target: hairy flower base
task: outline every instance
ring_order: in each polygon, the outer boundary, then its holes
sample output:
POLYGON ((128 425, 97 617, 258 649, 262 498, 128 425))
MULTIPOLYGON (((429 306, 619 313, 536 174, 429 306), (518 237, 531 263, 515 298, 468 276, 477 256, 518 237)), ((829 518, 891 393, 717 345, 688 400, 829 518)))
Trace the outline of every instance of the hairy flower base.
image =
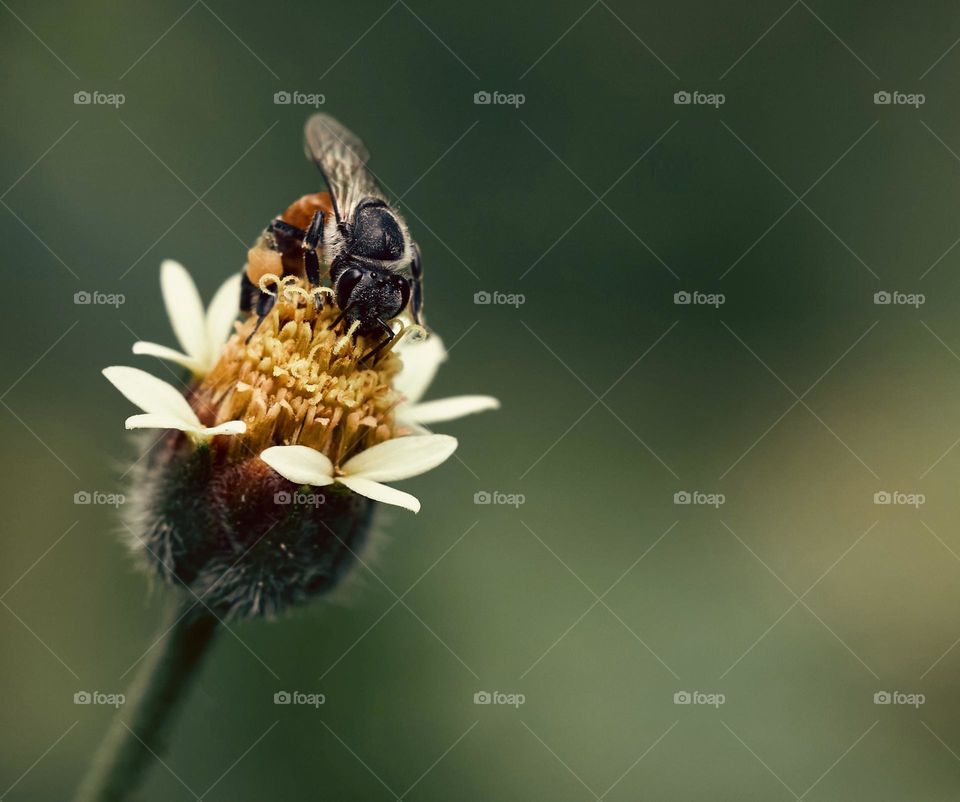
POLYGON ((322 488, 302 488, 282 478, 255 456, 229 464, 225 459, 227 444, 217 442, 196 448, 185 434, 171 431, 142 462, 132 485, 137 491, 127 506, 127 522, 134 546, 168 584, 188 586, 204 603, 219 614, 234 617, 270 615, 331 589, 348 569, 367 538, 375 503, 336 485, 322 488))
POLYGON ((230 440, 231 460, 258 453, 273 445, 300 444, 321 452, 337 464, 364 449, 397 435, 393 412, 401 397, 391 388, 394 377, 401 371, 401 360, 391 352, 382 354, 373 365, 361 364, 360 359, 377 343, 376 339, 344 334, 342 325, 335 330, 329 329, 339 311, 329 303, 319 310, 301 285, 288 278, 275 308, 255 333, 255 318, 250 317, 228 341, 216 365, 195 390, 190 402, 201 419, 213 421, 242 420, 246 425, 246 433, 230 440))

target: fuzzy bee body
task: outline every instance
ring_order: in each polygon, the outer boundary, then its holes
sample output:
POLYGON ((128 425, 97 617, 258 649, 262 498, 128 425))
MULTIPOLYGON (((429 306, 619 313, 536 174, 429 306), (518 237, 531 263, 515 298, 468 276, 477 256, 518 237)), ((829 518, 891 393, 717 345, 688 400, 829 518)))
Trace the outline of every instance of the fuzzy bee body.
MULTIPOLYGON (((415 323, 422 322, 422 274, 420 252, 400 214, 389 203, 375 178, 366 167, 368 152, 360 139, 329 115, 314 114, 305 125, 305 152, 320 170, 328 191, 303 195, 268 225, 248 254, 241 296, 242 311, 256 310, 261 322, 269 312, 277 297, 260 289, 260 280, 267 274, 302 277, 313 287, 321 287, 326 271, 340 314, 333 325, 344 321, 359 334, 370 335, 381 331, 386 338, 366 355, 371 358, 396 336, 388 322, 408 309, 415 323)), ((318 291, 315 302, 323 303, 318 291)))

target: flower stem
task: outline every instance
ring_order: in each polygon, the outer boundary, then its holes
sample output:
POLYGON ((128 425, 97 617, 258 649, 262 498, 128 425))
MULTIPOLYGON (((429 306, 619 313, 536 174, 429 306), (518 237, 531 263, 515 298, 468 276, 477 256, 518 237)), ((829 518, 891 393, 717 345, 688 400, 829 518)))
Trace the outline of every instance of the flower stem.
POLYGON ((174 590, 160 628, 161 641, 149 652, 129 691, 123 713, 116 716, 78 792, 75 802, 119 802, 132 798, 150 765, 164 750, 164 733, 176 708, 183 700, 193 678, 217 631, 218 619, 192 598, 174 590))

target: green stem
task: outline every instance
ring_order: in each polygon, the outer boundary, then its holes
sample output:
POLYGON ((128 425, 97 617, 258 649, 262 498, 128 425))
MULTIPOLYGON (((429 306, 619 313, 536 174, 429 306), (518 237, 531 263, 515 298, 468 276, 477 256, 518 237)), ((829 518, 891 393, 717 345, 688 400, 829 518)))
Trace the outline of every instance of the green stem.
POLYGON ((164 734, 175 710, 183 700, 194 676, 217 631, 217 619, 194 599, 175 591, 175 598, 169 603, 160 630, 163 641, 150 651, 128 692, 125 706, 115 719, 78 791, 76 802, 120 802, 132 798, 150 765, 164 750, 164 734))

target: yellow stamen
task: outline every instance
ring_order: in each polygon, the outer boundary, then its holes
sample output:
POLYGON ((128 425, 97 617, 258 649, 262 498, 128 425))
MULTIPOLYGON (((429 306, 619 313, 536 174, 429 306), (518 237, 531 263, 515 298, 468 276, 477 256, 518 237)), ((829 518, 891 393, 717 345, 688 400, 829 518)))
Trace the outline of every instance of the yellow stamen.
POLYGON ((359 322, 354 321, 343 335, 328 328, 340 312, 331 304, 317 310, 313 292, 330 288, 308 288, 301 279, 271 275, 260 278, 260 289, 276 296, 278 301, 259 329, 249 339, 256 321, 254 316, 239 325, 225 347, 219 361, 189 397, 192 405, 206 425, 241 418, 248 426, 245 434, 229 438, 230 458, 245 459, 272 445, 303 444, 323 452, 336 463, 397 434, 393 411, 400 398, 391 385, 401 366, 400 358, 384 349, 373 366, 359 361, 378 341, 358 334, 359 322))

